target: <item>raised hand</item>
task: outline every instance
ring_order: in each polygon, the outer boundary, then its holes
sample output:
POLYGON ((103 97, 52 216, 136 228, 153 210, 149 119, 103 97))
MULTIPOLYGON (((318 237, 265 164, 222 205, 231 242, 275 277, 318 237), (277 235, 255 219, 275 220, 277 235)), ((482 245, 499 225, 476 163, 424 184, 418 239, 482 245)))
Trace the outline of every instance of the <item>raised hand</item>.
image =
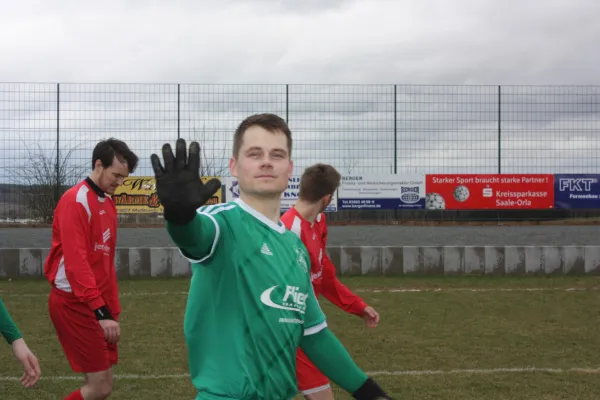
POLYGON ((200 166, 200 145, 194 141, 189 145, 189 160, 186 151, 186 143, 184 139, 178 139, 176 143, 176 153, 174 157, 171 147, 167 142, 162 148, 162 153, 164 161, 164 168, 156 154, 151 154, 151 163, 155 174, 157 195, 164 208, 164 219, 172 223, 184 224, 192 220, 196 213, 196 209, 206 203, 221 187, 220 179, 214 178, 204 184, 201 181, 199 172, 200 166))

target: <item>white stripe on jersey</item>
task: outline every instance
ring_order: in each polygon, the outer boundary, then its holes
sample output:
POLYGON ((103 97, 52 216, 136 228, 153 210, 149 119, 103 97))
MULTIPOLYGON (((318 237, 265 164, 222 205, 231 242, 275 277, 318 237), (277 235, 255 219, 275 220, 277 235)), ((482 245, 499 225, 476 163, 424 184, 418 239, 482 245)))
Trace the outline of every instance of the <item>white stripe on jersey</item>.
POLYGON ((202 206, 197 209, 197 212, 201 214, 216 214, 220 212, 225 211, 232 209, 236 207, 235 204, 228 204, 230 205, 222 204, 214 204, 216 205, 212 205, 202 206))
POLYGON ((221 204, 217 204, 215 205, 211 205, 203 206, 199 207, 196 211, 198 214, 203 215, 209 218, 213 223, 215 227, 215 234, 211 248, 210 252, 203 258, 198 260, 189 258, 183 254, 180 248, 179 250, 180 254, 189 261, 193 263, 200 263, 211 257, 213 255, 220 237, 220 226, 213 216, 223 211, 232 210, 230 209, 236 208, 234 204, 227 205, 221 204))
POLYGON ((294 218, 290 231, 292 231, 294 233, 301 239, 301 229, 302 223, 301 219, 297 216, 294 216, 294 218))
POLYGON ((304 336, 312 335, 317 333, 321 331, 327 327, 327 323, 328 322, 324 321, 323 322, 315 326, 305 329, 304 334, 304 336))

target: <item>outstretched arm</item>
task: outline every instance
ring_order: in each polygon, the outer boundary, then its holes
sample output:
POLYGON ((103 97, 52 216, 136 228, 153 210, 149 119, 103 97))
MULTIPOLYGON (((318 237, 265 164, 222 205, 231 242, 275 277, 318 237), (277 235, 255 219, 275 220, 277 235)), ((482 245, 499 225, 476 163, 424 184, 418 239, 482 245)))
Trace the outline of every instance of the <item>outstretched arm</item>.
POLYGON ((300 347, 308 357, 322 373, 345 390, 352 394, 354 398, 361 400, 390 399, 382 389, 359 368, 341 343, 327 327, 326 319, 316 299, 309 276, 307 275, 308 296, 306 302, 303 336, 300 342, 300 347))
POLYGON ((184 256, 195 262, 201 262, 212 255, 219 239, 219 227, 214 217, 208 213, 201 211, 203 206, 221 187, 220 181, 214 178, 203 184, 200 175, 200 145, 196 142, 191 142, 188 155, 186 151, 186 143, 184 139, 178 139, 176 143, 176 154, 174 155, 171 146, 167 143, 163 145, 162 150, 164 165, 163 167, 157 154, 151 154, 151 162, 155 176, 157 194, 164 210, 164 216, 167 231, 184 256))
POLYGON ((332 381, 351 394, 355 398, 359 400, 392 399, 377 384, 374 380, 368 377, 356 364, 348 352, 337 338, 327 327, 316 333, 303 336, 301 343, 301 348, 318 369, 332 381))
POLYGON ((193 262, 201 262, 207 259, 213 254, 221 236, 219 226, 214 216, 203 211, 206 207, 201 207, 192 220, 184 224, 178 224, 167 221, 166 228, 172 240, 186 258, 193 262))

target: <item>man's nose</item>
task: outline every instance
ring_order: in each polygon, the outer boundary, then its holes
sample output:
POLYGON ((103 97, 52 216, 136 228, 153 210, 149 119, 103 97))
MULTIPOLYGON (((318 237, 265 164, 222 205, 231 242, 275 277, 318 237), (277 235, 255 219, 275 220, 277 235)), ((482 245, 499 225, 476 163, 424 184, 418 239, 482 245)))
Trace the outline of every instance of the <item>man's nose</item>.
POLYGON ((266 156, 261 159, 261 167, 272 167, 272 160, 267 156, 266 156))

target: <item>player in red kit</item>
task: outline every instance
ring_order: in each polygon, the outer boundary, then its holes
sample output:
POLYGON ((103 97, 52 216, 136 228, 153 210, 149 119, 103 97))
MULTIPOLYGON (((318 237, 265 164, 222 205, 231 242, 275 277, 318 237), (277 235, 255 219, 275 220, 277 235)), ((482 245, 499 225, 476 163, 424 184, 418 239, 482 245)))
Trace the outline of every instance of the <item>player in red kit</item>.
POLYGON ((92 154, 92 172, 88 177, 66 191, 60 199, 54 212, 51 248, 44 267, 44 274, 52 286, 48 303, 50 317, 70 366, 74 372, 84 373, 85 384, 67 396, 65 400, 107 399, 113 388, 112 367, 118 360, 117 344, 120 337, 118 317, 121 310, 114 262, 117 228, 117 210, 110 196, 136 168, 139 159, 122 140, 110 139, 97 143, 92 154))
MULTIPOLYGON (((337 279, 335 267, 327 255, 326 251, 328 232, 324 211, 331 201, 333 194, 339 185, 341 177, 333 166, 325 164, 315 164, 305 170, 300 180, 299 199, 294 206, 284 213, 281 219, 287 228, 299 236, 307 249, 311 260, 311 279, 316 297, 322 295, 341 309, 364 319, 368 327, 376 327, 379 321, 379 314, 337 279)), ((333 400, 333 393, 330 387, 328 378, 320 372, 299 348, 297 354, 297 374, 298 388, 305 398, 312 400, 333 400)))

